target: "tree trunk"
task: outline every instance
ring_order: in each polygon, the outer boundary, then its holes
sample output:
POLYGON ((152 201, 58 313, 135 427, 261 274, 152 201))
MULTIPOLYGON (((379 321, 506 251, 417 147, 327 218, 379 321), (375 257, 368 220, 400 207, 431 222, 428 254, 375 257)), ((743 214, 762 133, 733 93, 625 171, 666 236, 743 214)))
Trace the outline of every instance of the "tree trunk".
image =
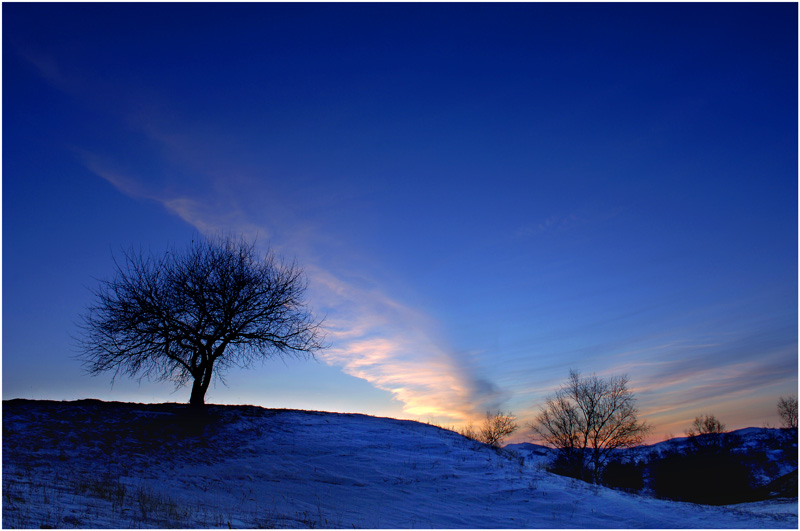
POLYGON ((201 374, 201 376, 195 378, 192 388, 191 394, 189 402, 190 406, 196 407, 200 407, 204 406, 204 401, 205 389, 203 389, 202 382, 203 378, 201 374))
POLYGON ((206 366, 201 366, 199 373, 195 377, 192 388, 189 404, 196 407, 201 407, 205 405, 204 398, 211 381, 212 375, 213 364, 209 362, 206 366))

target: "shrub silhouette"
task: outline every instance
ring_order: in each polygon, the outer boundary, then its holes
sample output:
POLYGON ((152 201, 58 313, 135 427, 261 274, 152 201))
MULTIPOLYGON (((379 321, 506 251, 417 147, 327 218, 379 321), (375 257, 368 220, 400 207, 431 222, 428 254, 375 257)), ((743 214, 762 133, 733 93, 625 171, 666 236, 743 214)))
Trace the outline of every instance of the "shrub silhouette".
POLYGON ((461 435, 469 439, 477 441, 479 440, 479 435, 477 431, 476 431, 472 422, 468 422, 468 423, 460 428, 458 432, 461 435))
POLYGON ((495 448, 499 448, 507 437, 517 430, 516 418, 511 412, 505 413, 499 411, 494 413, 487 412, 486 417, 479 430, 478 436, 478 440, 495 448))
POLYGON ((459 434, 465 437, 491 446, 494 448, 499 448, 507 437, 517 430, 516 418, 511 412, 505 413, 498 411, 494 413, 487 412, 483 423, 477 428, 470 422, 465 425, 459 430, 459 434))
POLYGON ((691 444, 686 451, 672 450, 650 465, 651 487, 658 497, 681 501, 713 505, 723 505, 755 500, 755 491, 753 487, 750 469, 747 465, 747 458, 736 454, 734 449, 739 439, 732 434, 723 432, 725 426, 712 415, 707 415, 696 418, 687 433, 691 444))
POLYGON ((732 447, 736 442, 731 434, 725 432, 725 426, 713 415, 696 416, 691 426, 686 432, 690 441, 695 448, 714 449, 721 450, 727 447, 732 447))
POLYGON ((615 459, 609 462, 605 467, 603 471, 602 480, 603 484, 609 487, 629 492, 637 492, 643 489, 644 485, 644 465, 628 460, 615 459))
POLYGON ((583 450, 577 449, 562 448, 558 450, 555 458, 550 462, 547 468, 548 471, 562 476, 569 477, 586 481, 591 481, 591 474, 589 474, 585 466, 585 459, 583 455, 583 450))
POLYGON ((651 464, 650 473, 652 480, 651 486, 657 497, 674 500, 713 505, 723 505, 750 501, 754 498, 749 468, 730 451, 714 452, 703 450, 692 450, 685 454, 675 453, 666 456, 651 464))

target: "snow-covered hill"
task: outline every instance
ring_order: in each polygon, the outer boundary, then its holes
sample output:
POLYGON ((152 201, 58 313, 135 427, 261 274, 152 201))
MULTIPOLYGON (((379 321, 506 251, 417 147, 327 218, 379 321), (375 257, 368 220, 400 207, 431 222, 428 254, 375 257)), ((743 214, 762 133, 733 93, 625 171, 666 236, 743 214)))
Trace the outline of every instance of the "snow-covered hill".
POLYGON ((706 507, 630 495, 547 473, 536 458, 524 460, 510 451, 497 452, 449 431, 421 423, 359 415, 264 409, 250 406, 209 406, 204 413, 190 413, 186 406, 175 404, 149 405, 88 401, 66 402, 13 400, 3 402, 3 527, 190 527, 483 528, 669 528, 674 527, 797 528, 797 502, 765 502, 725 507, 706 507))

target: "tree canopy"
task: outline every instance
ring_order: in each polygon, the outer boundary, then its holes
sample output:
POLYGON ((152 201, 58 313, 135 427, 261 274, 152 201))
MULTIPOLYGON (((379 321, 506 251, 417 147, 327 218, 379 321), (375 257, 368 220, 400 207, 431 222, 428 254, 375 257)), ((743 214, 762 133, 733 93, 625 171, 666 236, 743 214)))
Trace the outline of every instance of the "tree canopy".
POLYGON ((547 399, 532 427, 537 434, 549 445, 562 451, 561 459, 572 469, 572 473, 583 478, 590 476, 593 481, 599 481, 603 467, 613 449, 632 447, 641 443, 650 427, 637 419, 638 411, 635 398, 628 388, 628 379, 625 375, 604 379, 592 375, 583 379, 578 371, 571 370, 568 381, 547 399))
POLYGON ((173 249, 160 256, 130 251, 120 260, 115 260, 116 274, 93 291, 95 301, 81 318, 80 358, 91 375, 112 371, 115 378, 120 375, 173 382, 178 388, 192 381, 190 404, 202 405, 213 375, 219 378, 231 367, 248 368, 256 361, 278 356, 312 357, 324 345, 321 321, 315 320, 304 299, 307 283, 303 270, 294 263, 285 263, 268 250, 263 256, 258 254, 254 243, 227 237, 194 240, 183 250, 173 249))

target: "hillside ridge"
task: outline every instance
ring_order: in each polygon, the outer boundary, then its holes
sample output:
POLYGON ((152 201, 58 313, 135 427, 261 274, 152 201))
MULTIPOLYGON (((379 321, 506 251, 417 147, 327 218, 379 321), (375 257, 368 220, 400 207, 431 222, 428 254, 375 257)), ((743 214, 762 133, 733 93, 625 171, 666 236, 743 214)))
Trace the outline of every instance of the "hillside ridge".
POLYGON ((494 528, 786 527, 797 528, 797 504, 775 502, 728 507, 703 507, 636 496, 550 474, 536 463, 507 451, 496 451, 448 430, 413 421, 354 414, 239 406, 211 405, 195 413, 182 404, 142 404, 88 400, 62 402, 19 399, 3 401, 3 522, 5 527, 127 528, 132 527, 219 527, 494 528))

